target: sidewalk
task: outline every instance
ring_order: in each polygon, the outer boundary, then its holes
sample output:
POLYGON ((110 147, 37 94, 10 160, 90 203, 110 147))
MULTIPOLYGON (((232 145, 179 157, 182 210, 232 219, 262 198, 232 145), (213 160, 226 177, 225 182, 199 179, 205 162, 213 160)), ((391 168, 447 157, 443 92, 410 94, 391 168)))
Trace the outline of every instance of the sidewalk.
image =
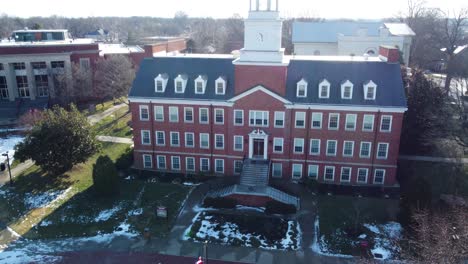
POLYGON ((108 142, 117 143, 133 145, 133 139, 129 138, 118 137, 108 136, 97 136, 96 138, 100 141, 104 142, 108 142))
POLYGON ((124 103, 120 103, 122 104, 116 105, 108 109, 101 113, 94 114, 87 117, 90 124, 93 125, 99 122, 103 119, 112 114, 116 111, 122 108, 128 106, 124 103))
MULTIPOLYGON (((35 163, 31 160, 28 160, 24 162, 17 165, 15 168, 11 169, 11 172, 13 180, 25 170, 32 166, 35 163)), ((10 180, 8 170, 7 168, 3 173, 0 173, 0 186, 5 185, 3 184, 9 183, 10 180)))

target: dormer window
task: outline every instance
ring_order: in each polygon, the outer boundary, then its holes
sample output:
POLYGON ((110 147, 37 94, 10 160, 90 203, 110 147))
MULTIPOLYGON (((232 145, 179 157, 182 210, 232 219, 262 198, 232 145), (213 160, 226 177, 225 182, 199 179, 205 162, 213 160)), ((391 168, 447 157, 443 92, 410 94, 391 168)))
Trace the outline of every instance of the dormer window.
POLYGON ((168 75, 164 73, 165 74, 160 74, 154 79, 155 83, 155 92, 160 93, 166 92, 165 91, 167 84, 168 79, 168 75))
POLYGON ((325 79, 319 83, 319 98, 329 98, 330 96, 330 83, 325 79))
POLYGON ((353 85, 348 79, 341 84, 341 98, 344 99, 352 99, 353 89, 353 85))
POLYGON ((302 79, 297 83, 297 87, 296 96, 299 97, 307 97, 307 81, 303 79, 302 79))
POLYGON ((217 95, 224 95, 226 91, 226 81, 225 77, 220 76, 215 82, 216 92, 217 95))
POLYGON ((367 100, 375 100, 376 98, 376 92, 377 86, 373 81, 369 81, 364 84, 364 99, 367 100))
POLYGON ((187 82, 187 76, 182 74, 179 74, 174 80, 175 93, 184 93, 185 91, 186 86, 187 82))
POLYGON ((195 88, 195 94, 204 94, 205 92, 207 80, 207 77, 205 76, 199 75, 195 80, 195 84, 194 82, 195 88))

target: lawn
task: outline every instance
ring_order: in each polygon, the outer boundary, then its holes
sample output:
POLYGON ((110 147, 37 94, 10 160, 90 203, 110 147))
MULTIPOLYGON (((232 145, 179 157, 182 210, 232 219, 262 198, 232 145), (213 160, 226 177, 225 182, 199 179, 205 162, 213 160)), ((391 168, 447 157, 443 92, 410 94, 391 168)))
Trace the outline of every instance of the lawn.
POLYGON ((111 115, 105 118, 96 124, 95 123, 94 127, 99 135, 132 138, 132 132, 129 123, 131 120, 131 116, 128 105, 118 110, 111 115))
MULTIPOLYGON (((106 154, 114 161, 129 150, 126 144, 103 143, 102 151, 90 158, 86 163, 77 165, 71 170, 63 175, 56 177, 43 173, 38 166, 33 166, 18 176, 13 187, 5 186, 0 189, 0 221, 7 224, 20 235, 31 239, 84 236, 90 236, 115 231, 124 221, 132 231, 139 232, 148 227, 154 234, 163 236, 167 233, 172 220, 177 213, 190 188, 177 185, 154 184, 136 180, 121 180, 121 194, 113 198, 99 199, 94 196, 92 185, 92 167, 99 155, 106 154), (155 207, 160 204, 168 206, 169 221, 156 219, 154 215, 155 207)), ((2 240, 4 229, 0 234, 0 245, 12 242, 2 240)))
POLYGON ((364 240, 368 241, 370 249, 384 247, 385 250, 391 251, 394 245, 380 245, 387 243, 385 235, 385 231, 398 229, 400 225, 396 222, 399 209, 399 201, 395 200, 363 197, 339 196, 318 195, 318 222, 316 222, 318 229, 316 250, 326 254, 353 255, 360 255, 359 241, 364 240))

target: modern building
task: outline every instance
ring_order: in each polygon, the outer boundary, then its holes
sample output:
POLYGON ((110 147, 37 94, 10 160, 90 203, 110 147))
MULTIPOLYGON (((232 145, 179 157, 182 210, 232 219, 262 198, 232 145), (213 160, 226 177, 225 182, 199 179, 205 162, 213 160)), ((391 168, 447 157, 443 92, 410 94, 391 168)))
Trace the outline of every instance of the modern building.
POLYGON ((404 64, 408 65, 410 55, 412 39, 415 34, 409 26, 403 23, 363 22, 347 21, 303 22, 296 21, 293 23, 292 38, 295 55, 323 55, 327 56, 332 55, 350 55, 361 56, 365 54, 377 57, 379 46, 384 45, 397 47, 402 51, 404 64))
POLYGON ((143 60, 129 95, 134 135, 134 166, 139 169, 157 172, 173 172, 187 174, 211 174, 227 177, 241 174, 241 184, 225 192, 232 194, 253 193, 252 186, 261 186, 261 190, 271 199, 275 192, 267 186, 270 178, 298 181, 307 178, 312 178, 324 183, 363 186, 393 187, 397 185, 396 175, 400 136, 403 114, 406 110, 406 101, 400 69, 398 49, 390 47, 380 47, 380 57, 354 56, 285 56, 281 46, 282 24, 277 7, 277 1, 251 1, 251 9, 245 23, 245 45, 237 58, 231 55, 201 55, 193 54, 147 58, 143 60))

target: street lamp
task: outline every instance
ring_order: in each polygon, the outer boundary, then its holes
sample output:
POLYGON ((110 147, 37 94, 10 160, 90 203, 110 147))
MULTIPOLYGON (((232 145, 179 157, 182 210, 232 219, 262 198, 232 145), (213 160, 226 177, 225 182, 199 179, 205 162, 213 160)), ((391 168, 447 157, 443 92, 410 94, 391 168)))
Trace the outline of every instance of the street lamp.
POLYGON ((8 169, 10 180, 10 185, 14 184, 13 183, 11 172, 10 164, 9 159, 8 150, 7 152, 2 154, 3 157, 4 155, 7 159, 7 163, 8 169))

